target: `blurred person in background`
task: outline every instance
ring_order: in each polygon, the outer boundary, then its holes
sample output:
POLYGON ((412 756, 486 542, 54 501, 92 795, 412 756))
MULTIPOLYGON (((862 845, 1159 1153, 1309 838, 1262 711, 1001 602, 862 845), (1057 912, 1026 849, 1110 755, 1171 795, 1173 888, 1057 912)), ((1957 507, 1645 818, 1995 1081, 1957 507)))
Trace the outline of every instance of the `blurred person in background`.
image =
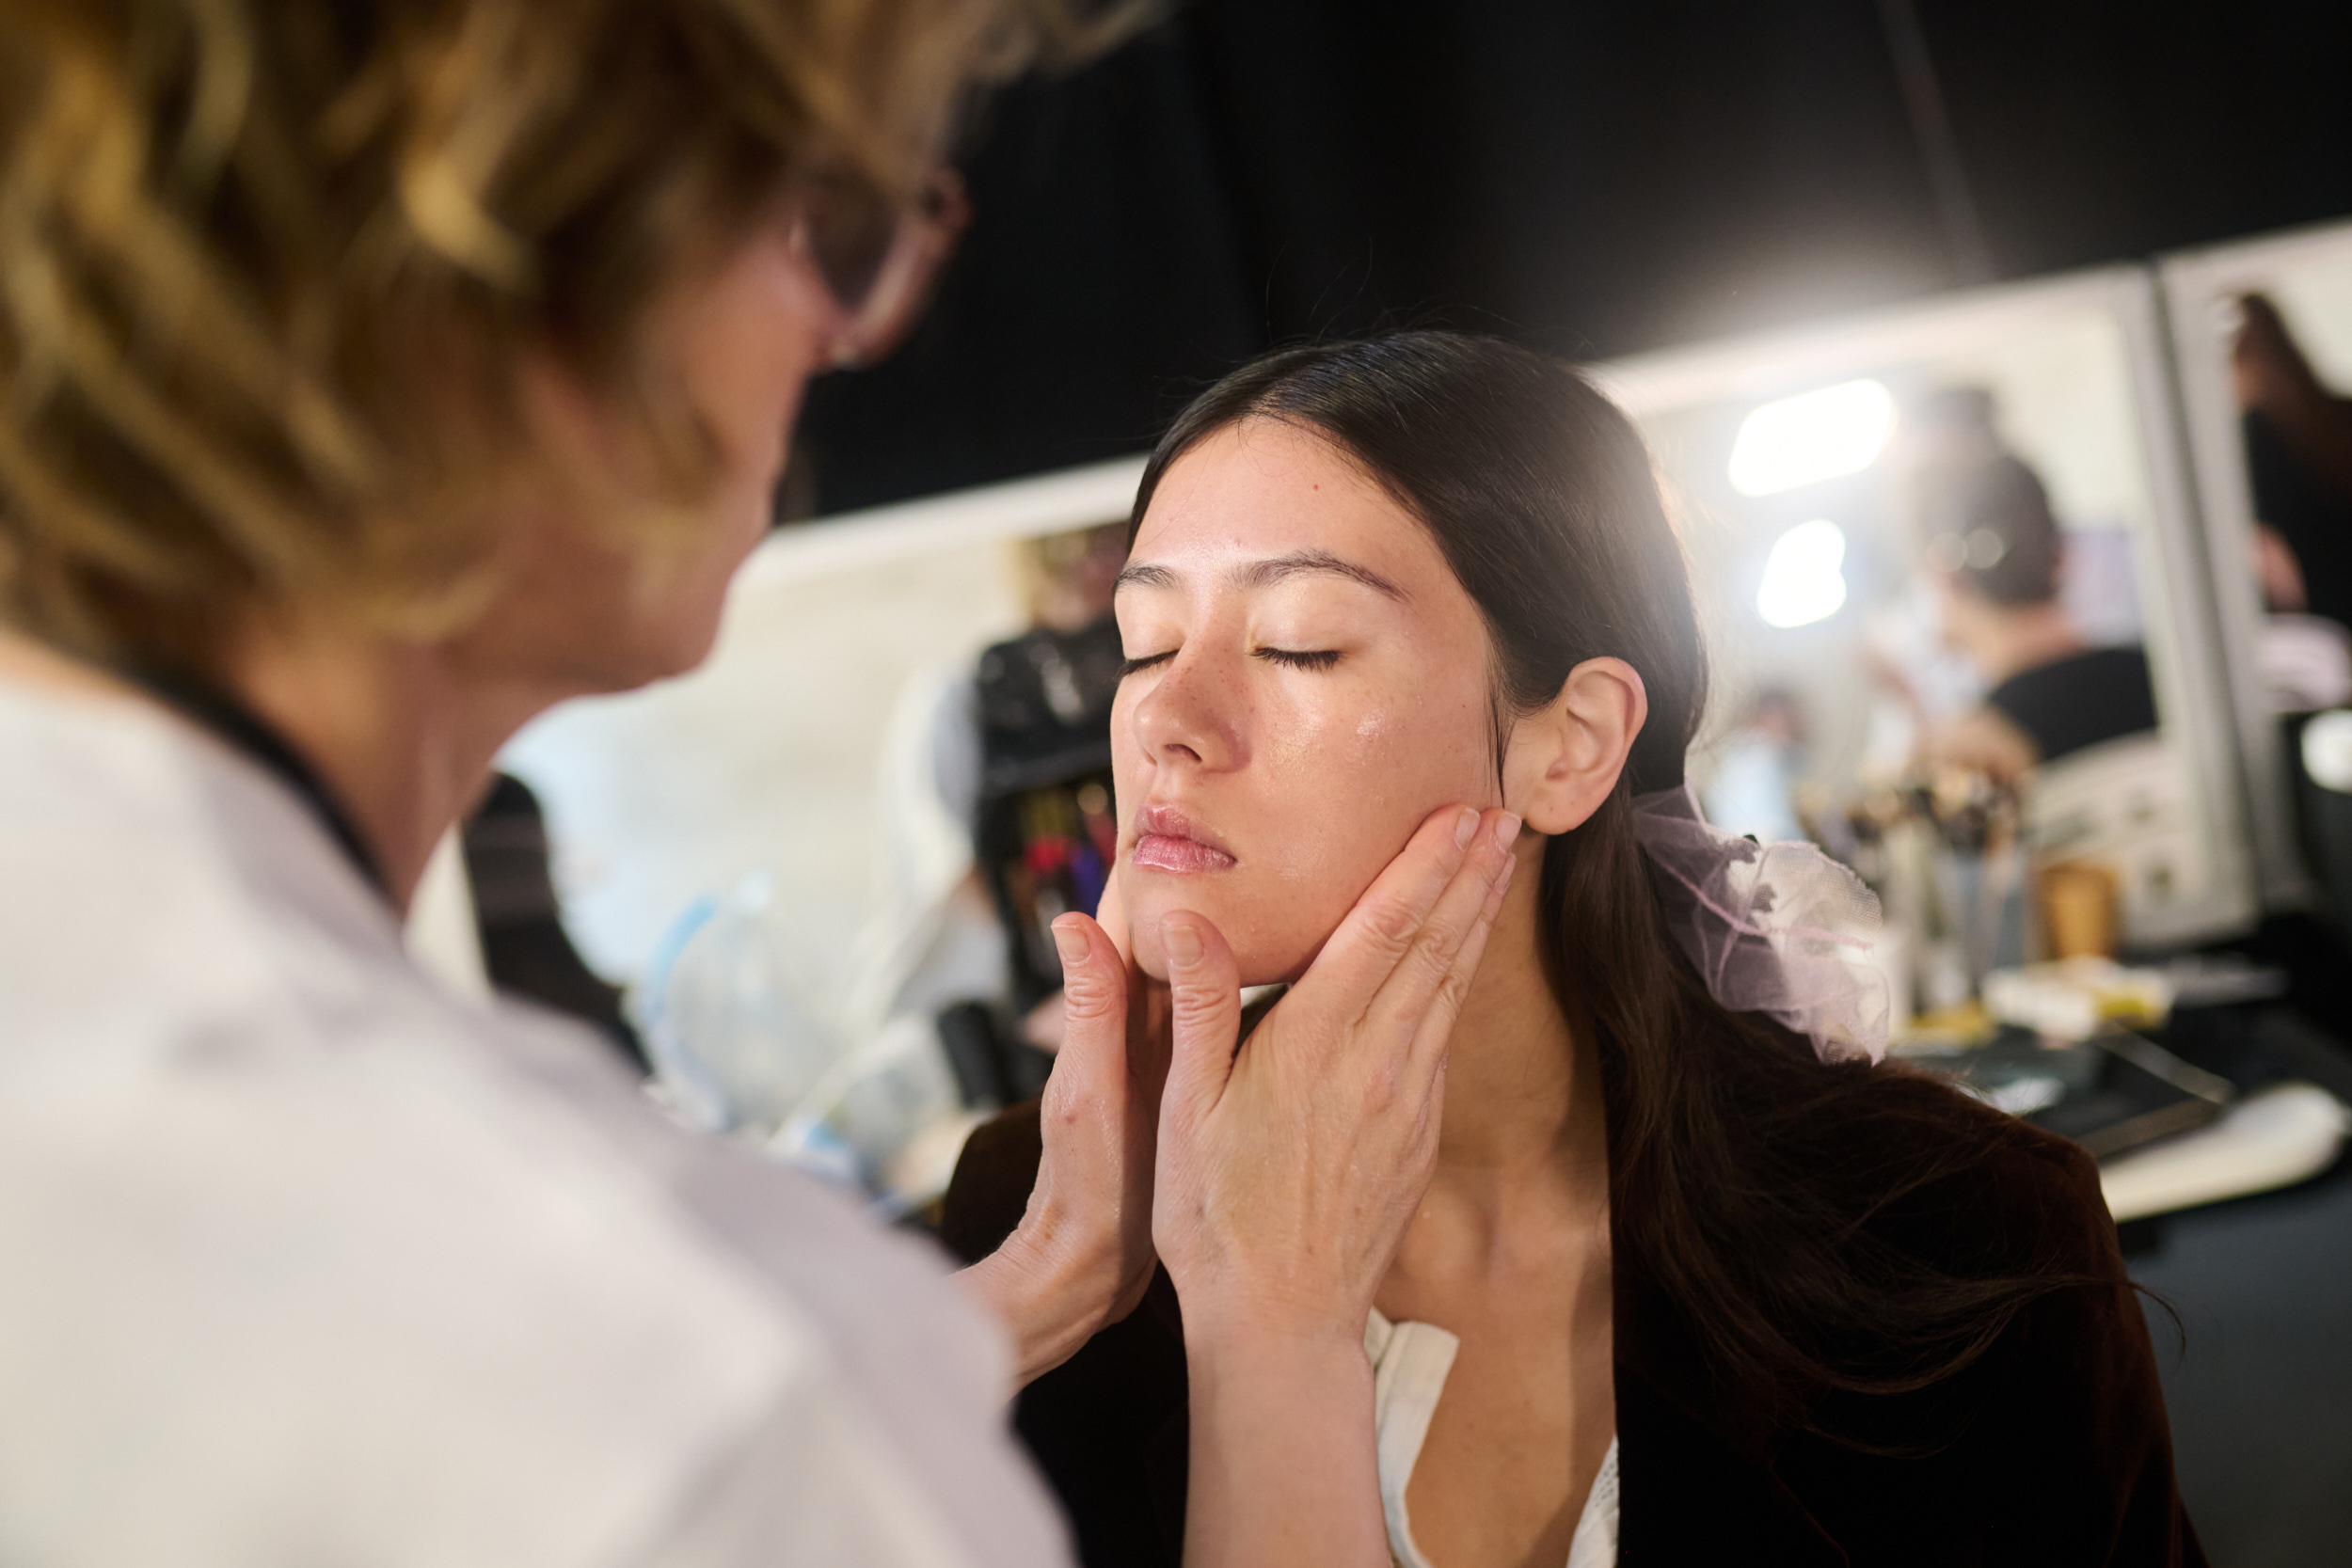
POLYGON ((2352 404, 2320 381, 2275 305, 2262 294, 2249 294, 2239 300, 2240 321, 2232 341, 2233 378, 2239 407, 2260 539, 2257 558, 2266 603, 2272 610, 2309 612, 2352 627, 2352 404))
POLYGON ((1924 476, 2001 451, 1993 395, 1983 388, 1937 387, 1903 404, 1889 468, 1900 476, 1897 485, 1912 565, 1890 598, 1869 612, 1863 653, 1866 670, 1876 690, 1860 773, 1872 784, 1895 783, 1907 776, 1920 754, 1923 735, 1976 707, 1984 690, 1981 675, 1940 635, 1944 594, 1935 575, 1918 560, 1917 493, 1924 476))
MULTIPOLYGON (((1042 1052, 1057 1050, 1062 1030, 1059 961, 1052 938, 1052 922, 1069 909, 1092 915, 1104 891, 1115 847, 1111 817, 1109 720, 1123 663, 1111 598, 1126 552, 1124 525, 1111 525, 1021 542, 1016 551, 1030 626, 1023 635, 982 650, 967 688, 970 768, 949 803, 975 837, 977 867, 1007 937, 1007 997, 1019 1019, 1018 1037, 1042 1052)), ((1035 1088, 1009 1085, 1010 1099, 1025 1099, 1035 1088)))
POLYGON ((2273 302, 2253 293, 2239 300, 2240 319, 2232 342, 2232 364, 2254 515, 2253 568, 2265 612, 2259 654, 2272 705, 2281 713, 2310 712, 2352 700, 2352 403, 2322 384, 2273 302))
POLYGON ((2059 597, 2065 544, 2042 483, 2028 465, 2006 452, 1992 449, 1925 466, 1918 476, 1918 505, 1926 564, 1940 589, 1942 637, 1975 667, 1986 689, 1981 705, 1930 731, 1924 745, 1931 762, 1970 767, 2004 781, 2117 737, 2154 731, 2158 721, 2146 654, 2139 645, 2090 646, 2059 597))
POLYGON ((1109 715, 1122 660, 1110 610, 1113 585, 1126 554, 1123 523, 1020 540, 1008 547, 1027 624, 1022 634, 913 676, 898 695, 885 733, 877 795, 882 803, 876 906, 860 936, 853 1008, 862 1021, 911 1016, 935 1026, 966 1103, 994 1109, 1037 1094, 1064 1031, 1060 966, 1051 926, 1063 911, 1095 914, 1109 861, 1109 715))
MULTIPOLYGON (((1191 1502, 1197 1562, 1381 1561, 1369 1362, 1330 1326, 1392 1252, 1431 1164, 1437 1068, 1508 861, 1504 814, 1438 811, 1247 1048, 1235 1052, 1235 996, 1190 972, 1130 1031, 1123 923, 1057 922, 1072 997, 1037 1183, 1006 1244, 961 1277, 794 1173, 678 1131, 584 1029, 515 1006, 474 1006, 430 983, 403 952, 400 922, 432 847, 479 795, 501 742, 550 703, 682 672, 709 651, 729 577, 764 531, 788 431, 811 375, 883 353, 905 330, 961 218, 941 150, 971 89, 1044 55, 1083 54, 1104 27, 1038 0, 4 0, 0 8, 0 1561, 32 1564, 1055 1562, 1066 1548, 1049 1503, 1003 1435, 999 1401, 1130 1307, 1162 1254, 1183 1272, 1198 1383, 1232 1471, 1191 1502), (1289 1181, 1238 1196, 1227 1173, 1279 1140, 1289 1181)), ((1213 940, 1202 920, 1171 913, 1152 939, 1213 940)))

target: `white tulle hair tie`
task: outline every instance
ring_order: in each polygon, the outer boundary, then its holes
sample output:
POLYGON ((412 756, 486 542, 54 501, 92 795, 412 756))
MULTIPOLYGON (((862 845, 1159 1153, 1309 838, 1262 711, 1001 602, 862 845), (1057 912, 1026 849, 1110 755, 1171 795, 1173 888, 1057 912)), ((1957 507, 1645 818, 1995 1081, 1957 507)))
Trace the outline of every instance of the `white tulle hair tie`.
POLYGON ((1852 872, 1809 843, 1760 843, 1708 825, 1692 789, 1687 785, 1635 796, 1632 802, 1636 839, 1661 873, 1660 891, 1675 937, 1718 1003, 1729 1010, 1763 1012, 1794 1032, 1810 1037, 1821 1060, 1883 1059, 1890 1013, 1886 979, 1869 959, 1883 925, 1879 899, 1852 872))

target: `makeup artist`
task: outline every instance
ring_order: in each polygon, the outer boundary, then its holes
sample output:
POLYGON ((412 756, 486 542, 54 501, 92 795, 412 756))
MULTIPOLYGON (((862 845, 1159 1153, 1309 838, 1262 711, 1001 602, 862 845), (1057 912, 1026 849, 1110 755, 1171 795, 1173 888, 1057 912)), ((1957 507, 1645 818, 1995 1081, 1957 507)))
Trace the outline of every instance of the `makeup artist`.
MULTIPOLYGON (((1179 980, 1168 1027, 1129 1026, 1124 963, 1099 926, 1067 918, 1068 1033, 1047 1096, 1040 1183, 1011 1239, 961 1279, 791 1173, 676 1132, 584 1035, 546 1016, 453 1000, 405 959, 399 922, 432 845, 476 796, 502 739, 549 704, 682 672, 709 650, 728 577, 756 541, 806 380, 896 341, 962 218, 938 151, 969 88, 1040 55, 1083 54, 1103 26, 1033 0, 0 0, 0 1560, 45 1564, 1050 1563, 1067 1557, 1062 1527, 1002 1429, 1007 1385, 1054 1365, 1139 1295, 1160 1255, 1182 1275, 1201 1413, 1225 1437, 1225 1468, 1194 1488, 1194 1562, 1385 1562, 1361 1331, 1331 1323, 1391 1257, 1434 1157, 1436 1087, 1452 1019, 1508 877, 1508 817, 1438 811, 1238 1057, 1233 994, 1179 980), (1287 1180, 1234 1189, 1256 1151, 1279 1147, 1287 1180)), ((1168 951, 1216 940, 1197 918, 1169 917, 1168 951)))

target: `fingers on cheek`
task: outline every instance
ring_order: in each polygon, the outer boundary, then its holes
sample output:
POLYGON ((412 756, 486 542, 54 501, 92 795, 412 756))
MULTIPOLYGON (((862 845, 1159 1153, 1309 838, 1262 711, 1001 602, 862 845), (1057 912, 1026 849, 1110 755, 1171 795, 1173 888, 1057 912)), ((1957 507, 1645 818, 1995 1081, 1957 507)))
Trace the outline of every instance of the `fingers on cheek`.
POLYGON ((1430 1022, 1450 1025, 1451 1021, 1458 1016, 1467 997, 1470 987, 1470 975, 1457 970, 1441 977, 1433 1000, 1430 1022))
POLYGON ((1395 1064, 1382 1063, 1377 1065, 1368 1065, 1363 1070, 1359 1089, 1361 1108, 1368 1119, 1376 1119, 1388 1114, 1398 1102, 1403 1088, 1395 1064))
POLYGON ((1113 973, 1115 964, 1104 961, 1094 937, 1086 925, 1074 920, 1054 926, 1053 933, 1063 966, 1063 998, 1066 1019, 1093 1019, 1119 1010, 1122 1002, 1121 990, 1113 973))
POLYGON ((1517 863, 1515 859, 1505 858, 1489 888, 1486 901, 1482 908, 1482 915, 1490 920, 1500 911, 1516 872, 1517 863))
POLYGON ((1365 925, 1368 936, 1382 950, 1401 955, 1408 950, 1420 927, 1414 911, 1392 902, 1384 902, 1368 911, 1365 925))
POLYGON ((1108 976, 1101 973, 1102 966, 1089 963, 1077 966, 1066 966, 1064 973, 1065 1019, 1093 1021, 1121 1010, 1120 1000, 1108 976))
POLYGON ((1177 1014, 1185 1020, 1199 1020, 1216 1011, 1225 999, 1213 976, 1195 971, 1174 973, 1171 976, 1170 994, 1177 1014))

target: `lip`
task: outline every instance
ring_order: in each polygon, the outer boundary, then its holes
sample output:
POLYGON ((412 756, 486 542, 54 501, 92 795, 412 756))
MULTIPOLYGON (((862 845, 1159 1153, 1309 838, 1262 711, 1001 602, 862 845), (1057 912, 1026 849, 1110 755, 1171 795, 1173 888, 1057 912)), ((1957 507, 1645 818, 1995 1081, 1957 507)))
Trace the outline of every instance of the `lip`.
POLYGON ((1131 863, 1137 868, 1182 874, 1203 873, 1232 868, 1237 860, 1214 835, 1173 807, 1149 804, 1139 812, 1135 824, 1137 836, 1130 855, 1131 863))

